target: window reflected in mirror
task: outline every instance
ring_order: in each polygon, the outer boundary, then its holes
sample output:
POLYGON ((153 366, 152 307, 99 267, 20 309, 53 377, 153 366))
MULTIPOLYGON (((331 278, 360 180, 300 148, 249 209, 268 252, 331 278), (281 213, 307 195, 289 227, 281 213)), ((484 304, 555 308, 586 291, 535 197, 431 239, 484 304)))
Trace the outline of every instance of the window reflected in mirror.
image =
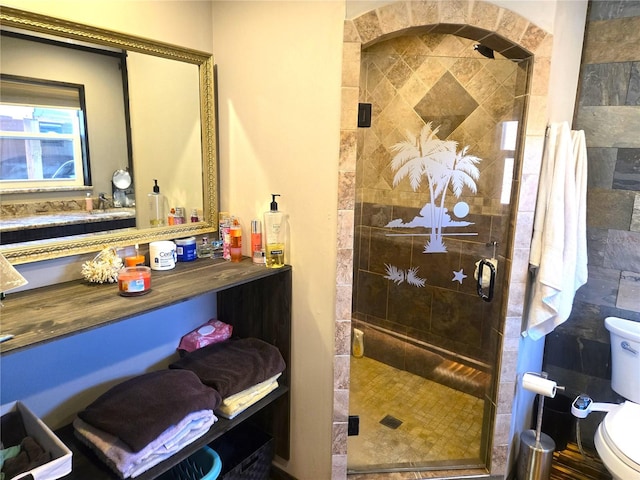
POLYGON ((62 186, 90 185, 89 165, 84 106, 84 89, 82 85, 74 85, 51 81, 16 77, 3 75, 0 86, 0 185, 4 188, 36 188, 62 186))

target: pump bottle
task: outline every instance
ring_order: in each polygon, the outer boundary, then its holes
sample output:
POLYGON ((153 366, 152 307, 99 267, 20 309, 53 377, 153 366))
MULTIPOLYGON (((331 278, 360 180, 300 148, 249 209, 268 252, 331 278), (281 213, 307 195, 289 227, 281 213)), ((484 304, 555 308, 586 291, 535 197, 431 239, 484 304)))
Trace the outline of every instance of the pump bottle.
POLYGON ((266 252, 265 261, 267 268, 280 268, 284 266, 285 262, 285 227, 284 222, 285 216, 283 212, 278 210, 278 205, 275 198, 280 194, 272 194, 272 201, 270 205, 270 210, 264 213, 265 239, 265 246, 266 252))
POLYGON ((153 192, 148 194, 149 212, 150 225, 153 227, 157 227, 164 226, 165 222, 164 203, 164 196, 160 192, 157 179, 154 179, 154 183, 153 192))

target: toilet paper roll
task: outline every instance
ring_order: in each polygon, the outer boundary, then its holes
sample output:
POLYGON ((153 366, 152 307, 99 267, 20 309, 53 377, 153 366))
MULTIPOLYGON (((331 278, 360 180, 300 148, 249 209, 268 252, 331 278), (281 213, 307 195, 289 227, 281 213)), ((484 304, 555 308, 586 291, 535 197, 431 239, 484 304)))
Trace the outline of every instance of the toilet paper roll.
POLYGON ((539 375, 532 373, 524 373, 522 384, 525 389, 547 397, 554 398, 556 394, 556 389, 557 385, 556 382, 544 378, 539 375))

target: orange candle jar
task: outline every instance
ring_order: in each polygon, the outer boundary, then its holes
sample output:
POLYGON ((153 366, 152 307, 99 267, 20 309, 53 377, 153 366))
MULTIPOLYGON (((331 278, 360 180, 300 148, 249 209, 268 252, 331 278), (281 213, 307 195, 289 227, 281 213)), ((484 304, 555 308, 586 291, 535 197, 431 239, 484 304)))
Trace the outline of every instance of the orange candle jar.
POLYGON ((119 294, 122 296, 137 296, 146 294, 150 291, 151 281, 151 268, 144 266, 136 266, 134 267, 127 267, 119 271, 118 276, 118 280, 119 294))

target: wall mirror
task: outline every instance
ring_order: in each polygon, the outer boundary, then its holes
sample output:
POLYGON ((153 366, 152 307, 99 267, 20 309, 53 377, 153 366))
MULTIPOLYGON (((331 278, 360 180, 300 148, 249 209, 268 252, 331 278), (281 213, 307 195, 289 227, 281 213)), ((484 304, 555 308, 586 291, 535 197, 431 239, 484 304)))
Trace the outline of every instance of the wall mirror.
MULTIPOLYGON (((17 264, 98 251, 107 246, 118 247, 217 232, 218 216, 218 190, 216 144, 215 85, 212 54, 7 7, 3 7, 0 13, 0 28, 23 35, 56 38, 68 43, 91 46, 122 53, 127 57, 127 78, 131 126, 130 141, 124 131, 118 139, 118 144, 129 143, 129 153, 113 154, 113 142, 109 142, 103 151, 91 151, 91 185, 84 187, 94 199, 106 190, 111 201, 113 193, 119 194, 118 202, 122 204, 128 190, 111 186, 115 173, 130 170, 134 198, 131 204, 135 209, 136 226, 67 236, 12 243, 0 246, 0 251, 12 264, 17 264), (149 221, 147 197, 157 178, 168 209, 173 206, 184 208, 187 222, 151 228, 149 221), (116 161, 105 166, 100 157, 117 157, 116 161), (198 221, 190 222, 191 210, 198 210, 198 221)), ((67 196, 83 197, 88 193, 77 188, 66 191, 62 187, 43 194, 52 201, 67 196)), ((0 187, 3 206, 24 194, 0 187)), ((94 150, 89 117, 89 149, 94 150)), ((28 224, 25 229, 35 227, 28 224)))

